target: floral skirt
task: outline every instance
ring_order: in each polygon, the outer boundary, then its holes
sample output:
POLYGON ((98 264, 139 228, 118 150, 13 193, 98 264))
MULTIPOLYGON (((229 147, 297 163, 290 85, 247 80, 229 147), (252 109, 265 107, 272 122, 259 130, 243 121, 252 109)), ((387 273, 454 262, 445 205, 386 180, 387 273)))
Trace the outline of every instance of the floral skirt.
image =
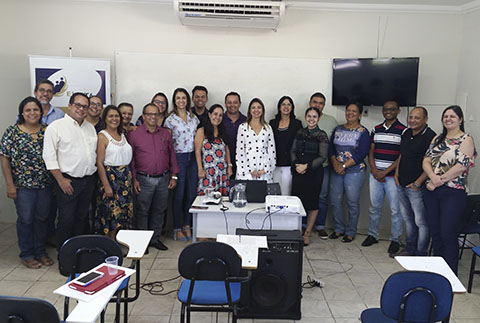
POLYGON ((105 188, 101 181, 99 181, 99 190, 97 196, 97 209, 95 215, 95 232, 101 234, 106 234, 118 228, 125 229, 131 229, 133 226, 133 204, 132 181, 132 177, 129 165, 125 166, 105 166, 106 175, 113 192, 113 197, 105 197, 105 188))

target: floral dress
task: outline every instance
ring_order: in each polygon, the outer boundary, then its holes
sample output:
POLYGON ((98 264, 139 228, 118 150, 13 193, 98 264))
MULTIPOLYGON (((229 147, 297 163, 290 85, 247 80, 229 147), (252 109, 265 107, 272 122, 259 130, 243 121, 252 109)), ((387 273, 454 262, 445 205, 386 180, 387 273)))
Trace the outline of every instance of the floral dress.
POLYGON ((106 131, 102 131, 109 141, 106 152, 106 156, 104 164, 106 175, 113 192, 113 197, 109 197, 105 196, 105 188, 101 181, 99 181, 99 191, 97 195, 97 208, 95 216, 95 232, 102 234, 106 234, 118 228, 125 229, 133 229, 133 205, 132 182, 132 176, 129 165, 132 157, 132 149, 123 134, 121 141, 117 141, 109 135, 106 131), (115 162, 111 162, 113 157, 115 162))
POLYGON ((229 191, 229 179, 227 173, 226 150, 226 144, 222 139, 216 138, 211 142, 206 138, 205 138, 202 145, 202 159, 203 167, 206 173, 206 177, 199 180, 197 191, 199 195, 205 195, 205 188, 210 187, 214 188, 214 190, 219 192, 223 195, 228 195, 229 191))

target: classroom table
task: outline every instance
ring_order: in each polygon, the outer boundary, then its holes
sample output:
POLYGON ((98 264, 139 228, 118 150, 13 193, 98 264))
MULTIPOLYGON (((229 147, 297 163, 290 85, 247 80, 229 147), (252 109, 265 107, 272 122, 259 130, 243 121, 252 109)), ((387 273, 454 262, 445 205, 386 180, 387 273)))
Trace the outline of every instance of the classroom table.
POLYGON ((197 196, 189 211, 193 216, 193 227, 192 238, 194 243, 199 238, 216 238, 218 234, 235 234, 237 228, 256 230, 301 230, 302 226, 302 217, 307 215, 302 205, 300 213, 272 213, 270 216, 265 209, 265 203, 247 203, 246 207, 238 208, 234 207, 231 202, 225 201, 218 205, 205 205, 203 202, 205 196, 197 196), (222 207, 227 208, 222 211, 222 207))

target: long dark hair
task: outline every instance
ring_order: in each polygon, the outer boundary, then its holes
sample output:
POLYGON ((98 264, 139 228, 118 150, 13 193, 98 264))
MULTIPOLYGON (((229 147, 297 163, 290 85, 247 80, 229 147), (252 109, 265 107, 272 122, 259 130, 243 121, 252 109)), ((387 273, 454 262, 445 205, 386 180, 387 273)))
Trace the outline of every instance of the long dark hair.
POLYGON ((104 110, 102 114, 102 118, 101 119, 103 124, 102 125, 102 129, 106 129, 106 117, 108 113, 110 110, 114 110, 118 113, 120 118, 120 122, 117 128, 117 131, 120 136, 123 132, 123 118, 119 108, 114 105, 108 105, 104 110))
MULTIPOLYGON (((226 145, 227 143, 227 139, 225 127, 223 123, 223 119, 222 121, 218 126, 218 135, 219 136, 215 137, 214 133, 214 129, 213 125, 212 125, 209 117, 204 120, 204 132, 205 136, 209 142, 213 142, 216 138, 219 138, 223 140, 226 145)), ((208 111, 209 115, 213 113, 215 109, 220 108, 224 113, 224 108, 219 104, 215 104, 210 107, 208 111)))
POLYGON ((288 100, 291 105, 292 108, 290 114, 290 119, 293 120, 295 119, 294 109, 295 107, 293 99, 289 96, 282 96, 279 100, 277 106, 277 114, 275 115, 275 119, 280 120, 281 118, 281 107, 282 103, 284 100, 288 100))
POLYGON ((18 112, 19 110, 17 124, 21 124, 25 123, 25 120, 22 114, 26 105, 31 102, 35 103, 39 108, 40 110, 40 115, 39 124, 41 124, 42 123, 43 109, 41 104, 39 100, 34 97, 30 96, 28 97, 27 97, 20 102, 18 112))
POLYGON ((267 124, 268 125, 265 120, 265 106, 261 99, 257 98, 254 98, 250 101, 247 114, 247 118, 246 122, 249 126, 250 121, 252 120, 251 107, 253 104, 254 103, 258 103, 261 105, 262 109, 262 114, 260 120, 260 122, 263 128, 267 128, 267 124))
POLYGON ((175 97, 177 93, 184 93, 186 96, 187 101, 186 104, 186 108, 187 114, 191 116, 192 115, 191 110, 191 99, 189 94, 186 89, 182 88, 178 88, 174 90, 172 97, 173 111, 171 111, 177 115, 178 115, 178 111, 177 106, 175 102, 175 97))
POLYGON ((449 110, 453 110, 453 111, 458 117, 462 119, 460 126, 460 130, 465 133, 464 125, 464 121, 463 112, 460 106, 456 105, 452 105, 444 109, 442 113, 441 119, 443 127, 442 132, 437 138, 434 143, 433 147, 435 147, 442 143, 445 139, 447 134, 447 130, 443 124, 443 118, 445 113, 449 110))

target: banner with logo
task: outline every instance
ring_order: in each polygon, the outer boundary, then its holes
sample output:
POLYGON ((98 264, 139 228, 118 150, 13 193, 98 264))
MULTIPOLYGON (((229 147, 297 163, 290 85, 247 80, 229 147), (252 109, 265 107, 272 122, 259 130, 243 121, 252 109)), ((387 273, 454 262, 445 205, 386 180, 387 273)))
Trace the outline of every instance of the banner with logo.
POLYGON ((39 80, 46 79, 50 80, 54 85, 54 95, 51 104, 56 107, 67 107, 70 98, 73 93, 79 92, 85 93, 88 97, 94 95, 99 96, 106 105, 111 104, 111 89, 110 66, 110 60, 106 59, 78 58, 60 57, 42 56, 30 55, 30 74, 32 94, 33 94, 35 85, 39 80))

